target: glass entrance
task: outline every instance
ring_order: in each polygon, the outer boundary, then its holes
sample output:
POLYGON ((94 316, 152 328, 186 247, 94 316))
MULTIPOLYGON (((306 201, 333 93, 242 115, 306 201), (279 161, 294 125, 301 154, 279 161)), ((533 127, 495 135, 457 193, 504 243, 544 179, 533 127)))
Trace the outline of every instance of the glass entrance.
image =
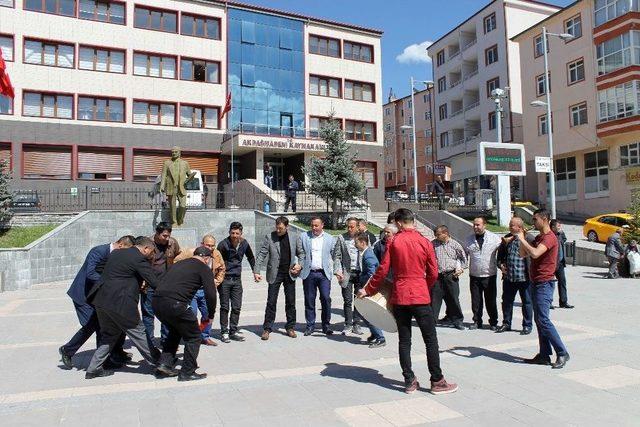
POLYGON ((272 189, 275 190, 284 190, 284 164, 283 160, 278 158, 274 159, 265 158, 265 163, 269 163, 271 167, 273 172, 272 189))

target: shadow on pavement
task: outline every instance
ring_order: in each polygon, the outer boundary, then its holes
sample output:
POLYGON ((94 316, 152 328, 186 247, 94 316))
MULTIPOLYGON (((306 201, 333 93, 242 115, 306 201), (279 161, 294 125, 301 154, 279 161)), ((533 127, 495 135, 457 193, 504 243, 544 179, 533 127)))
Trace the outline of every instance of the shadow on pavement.
POLYGON ((489 350, 483 348, 471 346, 457 346, 444 351, 460 357, 470 358, 474 358, 482 356, 505 362, 512 363, 524 363, 524 358, 516 357, 506 353, 489 350), (459 352, 466 352, 470 354, 463 354, 459 352))
POLYGON ((397 391, 404 391, 405 386, 403 382, 387 378, 386 378, 375 369, 349 365, 343 365, 336 363, 325 363, 326 368, 321 372, 321 376, 356 381, 361 383, 378 385, 385 388, 397 391))

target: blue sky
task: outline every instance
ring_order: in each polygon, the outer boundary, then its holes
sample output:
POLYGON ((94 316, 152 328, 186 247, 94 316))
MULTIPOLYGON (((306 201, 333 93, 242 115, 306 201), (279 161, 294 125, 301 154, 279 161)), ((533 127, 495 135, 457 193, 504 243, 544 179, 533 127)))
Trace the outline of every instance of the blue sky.
MULTIPOLYGON (((431 78, 431 63, 425 61, 426 54, 420 63, 416 61, 417 54, 424 52, 417 45, 436 40, 487 4, 491 0, 340 0, 243 0, 247 3, 269 7, 383 30, 382 48, 383 64, 383 93, 385 101, 392 87, 397 97, 409 94, 410 77, 423 80, 431 78)), ((565 6, 574 0, 547 0, 548 3, 565 6)))

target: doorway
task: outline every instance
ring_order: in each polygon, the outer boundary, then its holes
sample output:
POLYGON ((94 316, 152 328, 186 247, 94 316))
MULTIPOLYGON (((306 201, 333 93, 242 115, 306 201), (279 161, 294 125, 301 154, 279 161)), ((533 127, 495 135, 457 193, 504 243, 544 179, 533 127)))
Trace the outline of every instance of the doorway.
POLYGON ((274 190, 284 190, 284 161, 280 158, 269 158, 265 157, 264 161, 270 165, 272 169, 273 173, 272 188, 274 190))
POLYGON ((281 130, 281 134, 282 136, 286 136, 293 137, 293 118, 292 114, 289 114, 281 113, 280 122, 281 130))

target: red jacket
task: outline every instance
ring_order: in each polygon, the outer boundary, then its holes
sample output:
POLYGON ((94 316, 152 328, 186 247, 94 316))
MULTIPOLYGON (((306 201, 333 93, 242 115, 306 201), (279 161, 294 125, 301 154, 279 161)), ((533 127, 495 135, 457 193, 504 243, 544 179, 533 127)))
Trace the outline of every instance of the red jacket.
POLYGON ((402 231, 395 235, 386 252, 378 269, 365 288, 367 295, 374 295, 383 283, 390 269, 392 269, 393 283, 389 302, 394 305, 413 305, 430 304, 430 291, 438 277, 437 259, 431 242, 414 229, 402 231))

